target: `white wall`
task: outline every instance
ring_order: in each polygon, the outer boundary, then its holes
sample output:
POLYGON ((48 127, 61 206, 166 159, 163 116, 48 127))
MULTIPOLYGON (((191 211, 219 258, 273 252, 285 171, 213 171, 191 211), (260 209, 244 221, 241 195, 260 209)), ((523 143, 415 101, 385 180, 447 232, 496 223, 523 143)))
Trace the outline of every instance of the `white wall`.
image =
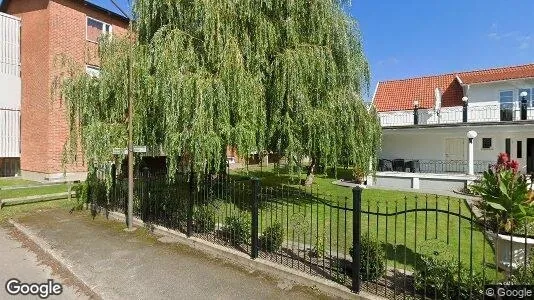
POLYGON ((9 75, 0 73, 0 109, 20 110, 21 102, 21 78, 16 76, 9 75))
POLYGON ((20 60, 20 19, 6 14, 0 13, 0 157, 20 157, 20 117, 21 95, 20 60))
POLYGON ((526 168, 527 146, 527 138, 534 138, 534 125, 524 125, 514 125, 504 126, 498 125, 470 127, 471 126, 435 128, 411 128, 392 130, 385 129, 383 133, 383 141, 381 158, 390 159, 396 159, 441 160, 445 160, 445 140, 449 138, 465 139, 464 159, 467 160, 467 139, 466 134, 469 130, 473 130, 477 131, 478 135, 474 142, 474 160, 479 161, 496 161, 498 153, 505 152, 505 138, 511 138, 511 158, 519 161, 521 167, 526 168), (486 150, 482 149, 482 138, 492 138, 492 149, 486 150), (522 141, 522 158, 517 158, 517 141, 522 141))
POLYGON ((519 102, 519 89, 527 88, 531 89, 534 88, 534 78, 529 79, 511 80, 488 83, 474 84, 469 85, 467 92, 467 96, 469 99, 469 104, 474 106, 489 105, 499 105, 500 95, 501 91, 514 90, 514 100, 519 102))

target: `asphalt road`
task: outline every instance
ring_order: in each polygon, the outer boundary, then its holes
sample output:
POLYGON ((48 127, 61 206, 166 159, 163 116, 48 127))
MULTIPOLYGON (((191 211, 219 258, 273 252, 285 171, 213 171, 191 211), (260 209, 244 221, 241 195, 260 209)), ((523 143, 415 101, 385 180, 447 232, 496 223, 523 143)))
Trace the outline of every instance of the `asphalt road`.
POLYGON ((63 285, 63 292, 58 296, 51 296, 47 299, 88 299, 90 298, 83 290, 76 287, 72 278, 43 253, 40 253, 38 249, 32 249, 32 245, 23 239, 16 236, 12 229, 0 227, 0 282, 1 286, 0 299, 40 299, 38 296, 26 295, 11 296, 6 290, 6 283, 11 279, 15 278, 19 280, 23 283, 46 283, 50 279, 63 285))

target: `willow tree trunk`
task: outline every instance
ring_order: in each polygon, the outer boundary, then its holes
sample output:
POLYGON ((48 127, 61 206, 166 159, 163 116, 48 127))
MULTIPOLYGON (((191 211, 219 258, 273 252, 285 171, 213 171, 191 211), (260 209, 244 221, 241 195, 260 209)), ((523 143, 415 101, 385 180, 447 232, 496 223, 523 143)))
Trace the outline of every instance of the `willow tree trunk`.
POLYGON ((315 158, 312 158, 310 166, 308 168, 306 180, 304 182, 304 186, 311 186, 313 182, 315 170, 316 168, 316 162, 315 158))

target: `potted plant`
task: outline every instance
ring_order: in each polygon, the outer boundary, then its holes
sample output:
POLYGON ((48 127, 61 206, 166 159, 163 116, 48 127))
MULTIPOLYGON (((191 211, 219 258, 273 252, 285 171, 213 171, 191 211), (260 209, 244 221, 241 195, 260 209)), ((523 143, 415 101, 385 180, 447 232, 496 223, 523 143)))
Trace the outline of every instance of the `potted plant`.
POLYGON ((501 269, 514 269, 523 264, 534 244, 534 239, 528 237, 532 232, 532 221, 534 217, 534 207, 529 195, 529 189, 526 177, 519 172, 519 165, 517 161, 509 159, 507 153, 500 153, 498 159, 497 164, 485 172, 481 180, 472 186, 473 192, 481 197, 482 201, 478 205, 485 215, 486 224, 492 231, 488 232, 494 241, 497 263, 501 269))
POLYGON ((353 174, 354 182, 357 184, 366 184, 366 180, 367 174, 360 168, 356 166, 356 167, 353 168, 353 174))

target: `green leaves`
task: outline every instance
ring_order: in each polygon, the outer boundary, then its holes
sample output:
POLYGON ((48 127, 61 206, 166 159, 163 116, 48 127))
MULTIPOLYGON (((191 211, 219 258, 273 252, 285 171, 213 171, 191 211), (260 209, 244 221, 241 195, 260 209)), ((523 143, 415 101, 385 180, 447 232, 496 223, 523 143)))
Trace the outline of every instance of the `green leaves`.
POLYGON ((512 232, 527 220, 529 222, 534 216, 534 208, 527 203, 528 185, 525 176, 511 170, 506 169, 502 169, 497 171, 490 170, 485 172, 481 181, 473 185, 472 188, 475 193, 481 196, 483 200, 482 207, 486 212, 488 217, 500 223, 499 227, 507 232, 512 232))
POLYGON ((361 95, 368 89, 369 67, 364 55, 359 31, 355 21, 344 12, 339 1, 325 0, 316 1, 254 0, 227 1, 211 0, 194 1, 174 0, 157 1, 139 0, 135 3, 135 23, 129 36, 103 40, 100 47, 101 78, 92 79, 80 72, 65 76, 63 88, 68 107, 71 138, 70 148, 76 148, 79 139, 89 161, 105 162, 111 159, 110 147, 125 147, 125 126, 129 87, 134 101, 135 143, 161 150, 166 155, 171 173, 183 162, 198 171, 220 169, 226 158, 226 146, 237 148, 239 157, 247 157, 251 152, 268 151, 286 155, 291 163, 298 157, 317 157, 324 166, 335 166, 341 161, 368 170, 369 161, 377 157, 381 141, 381 129, 376 112, 365 107, 361 95), (131 70, 133 81, 128 84, 127 75, 131 70))

